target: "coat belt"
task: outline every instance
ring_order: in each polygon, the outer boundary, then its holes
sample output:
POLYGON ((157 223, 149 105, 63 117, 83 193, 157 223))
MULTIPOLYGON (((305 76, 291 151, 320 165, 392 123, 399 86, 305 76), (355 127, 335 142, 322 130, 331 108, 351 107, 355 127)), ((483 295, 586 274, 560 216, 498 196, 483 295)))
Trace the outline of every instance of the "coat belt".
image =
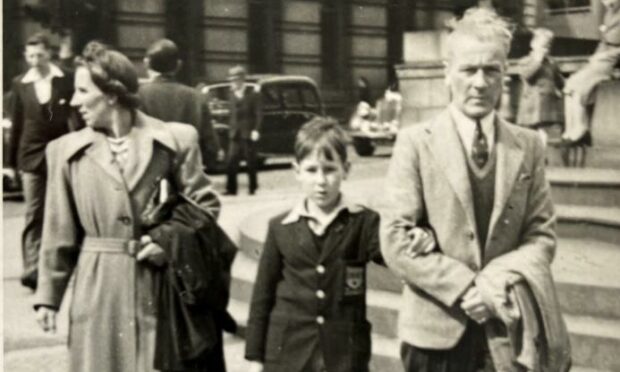
POLYGON ((82 246, 82 251, 86 252, 109 253, 124 253, 130 256, 135 257, 140 248, 140 241, 133 239, 107 238, 96 237, 85 237, 82 246))

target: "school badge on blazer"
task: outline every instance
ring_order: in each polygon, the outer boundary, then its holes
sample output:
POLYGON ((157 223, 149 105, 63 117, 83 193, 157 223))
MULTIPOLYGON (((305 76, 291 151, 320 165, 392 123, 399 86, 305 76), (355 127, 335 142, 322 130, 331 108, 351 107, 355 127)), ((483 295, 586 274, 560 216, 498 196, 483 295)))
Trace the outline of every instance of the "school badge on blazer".
POLYGON ((345 298, 347 297, 363 295, 365 292, 365 266, 347 265, 345 269, 345 273, 344 294, 345 298))

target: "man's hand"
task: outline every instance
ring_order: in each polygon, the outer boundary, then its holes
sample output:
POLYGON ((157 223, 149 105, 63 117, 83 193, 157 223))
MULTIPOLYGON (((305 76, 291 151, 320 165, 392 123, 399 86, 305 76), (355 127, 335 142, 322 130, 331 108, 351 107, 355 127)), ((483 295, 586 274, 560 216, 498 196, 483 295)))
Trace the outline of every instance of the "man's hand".
POLYGON ((406 233, 411 240, 406 252, 406 255, 413 258, 419 255, 427 254, 431 252, 435 249, 436 245, 436 241, 433 233, 430 229, 415 227, 410 230, 406 233))
POLYGON ((250 364, 249 371, 247 372, 262 372, 263 370, 263 363, 255 361, 251 361, 250 364))
POLYGON ((260 135, 258 131, 253 129, 250 135, 250 139, 254 142, 258 141, 260 137, 260 135))
POLYGON ((156 266, 163 266, 166 262, 166 254, 162 247, 152 241, 151 237, 148 235, 142 235, 140 243, 141 241, 142 249, 138 253, 136 259, 139 261, 149 260, 148 261, 156 266))
POLYGON ((44 306, 40 306, 36 311, 36 319, 39 325, 40 325, 44 332, 56 333, 56 317, 57 311, 49 307, 44 306))
POLYGON ((475 321, 479 324, 483 323, 490 319, 493 315, 489 308, 483 301, 482 295, 476 286, 471 286, 465 293, 462 298, 461 307, 465 312, 467 316, 475 321))

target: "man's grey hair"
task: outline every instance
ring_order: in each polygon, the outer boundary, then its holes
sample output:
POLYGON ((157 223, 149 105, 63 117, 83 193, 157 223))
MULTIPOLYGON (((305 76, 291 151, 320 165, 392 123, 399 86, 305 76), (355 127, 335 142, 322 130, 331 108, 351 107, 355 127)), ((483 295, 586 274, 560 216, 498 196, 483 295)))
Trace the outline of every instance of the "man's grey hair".
POLYGON ((465 37, 471 37, 483 42, 487 42, 498 43, 504 49, 506 57, 510 49, 513 31, 512 26, 492 9, 480 7, 475 7, 468 9, 460 19, 453 19, 446 24, 450 30, 447 38, 448 56, 450 58, 454 50, 458 47, 460 38, 465 37))

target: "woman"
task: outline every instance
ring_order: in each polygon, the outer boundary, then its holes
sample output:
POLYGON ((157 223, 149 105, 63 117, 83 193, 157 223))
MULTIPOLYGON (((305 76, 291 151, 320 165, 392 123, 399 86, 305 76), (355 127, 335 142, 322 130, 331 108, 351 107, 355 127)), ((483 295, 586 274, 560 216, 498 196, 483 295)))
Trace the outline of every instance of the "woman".
POLYGON ((575 73, 568 79, 564 90, 565 96, 565 130, 562 137, 567 144, 578 146, 591 146, 591 138, 589 125, 588 106, 593 104, 593 92, 598 84, 611 78, 613 69, 620 59, 620 0, 600 0, 605 8, 603 23, 600 27, 601 35, 601 40, 595 52, 584 67, 575 73))
POLYGON ((49 179, 46 200, 39 286, 36 293, 37 320, 45 331, 55 331, 57 311, 71 275, 76 271, 70 315, 69 346, 71 371, 131 372, 153 371, 156 317, 158 271, 165 261, 164 250, 141 232, 141 213, 162 178, 170 179, 177 188, 215 216, 219 210, 219 201, 203 171, 196 130, 188 125, 161 122, 136 110, 138 81, 133 65, 124 55, 93 42, 87 45, 76 70, 75 92, 70 105, 77 107, 88 127, 51 142, 47 149, 49 179))

